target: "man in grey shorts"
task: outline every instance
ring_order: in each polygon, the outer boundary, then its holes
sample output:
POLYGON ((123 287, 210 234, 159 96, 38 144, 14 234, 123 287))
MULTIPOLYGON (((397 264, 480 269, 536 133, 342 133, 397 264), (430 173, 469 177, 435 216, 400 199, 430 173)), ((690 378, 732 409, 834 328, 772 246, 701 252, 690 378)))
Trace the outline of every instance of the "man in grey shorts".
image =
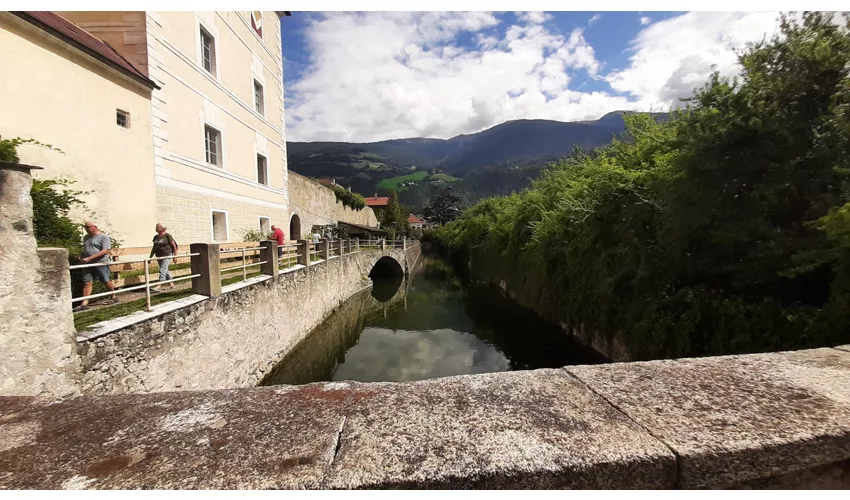
MULTIPOLYGON (((111 247, 111 241, 108 235, 100 232, 97 226, 91 222, 85 222, 84 227, 87 234, 83 240, 83 250, 81 256, 82 263, 87 264, 101 263, 108 264, 110 260, 109 251, 111 247)), ((108 265, 82 268, 83 294, 84 298, 91 295, 94 280, 104 283, 107 289, 114 292, 115 288, 110 278, 110 271, 108 265)), ((88 309, 88 300, 84 300, 81 304, 73 309, 77 311, 88 309)), ((112 297, 103 304, 113 304, 119 302, 113 293, 112 297)))

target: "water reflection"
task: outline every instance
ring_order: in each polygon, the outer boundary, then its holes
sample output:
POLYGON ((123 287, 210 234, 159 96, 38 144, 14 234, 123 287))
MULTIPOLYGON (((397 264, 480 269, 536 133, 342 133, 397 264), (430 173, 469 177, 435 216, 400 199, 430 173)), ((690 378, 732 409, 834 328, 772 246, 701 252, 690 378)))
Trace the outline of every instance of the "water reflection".
POLYGON ((345 363, 340 365, 333 375, 333 380, 386 381, 419 380, 429 378, 448 376, 464 373, 481 373, 505 371, 510 367, 508 360, 496 349, 474 336, 450 329, 422 331, 396 330, 371 327, 351 352, 345 363))
POLYGON ((380 302, 389 302, 399 291, 404 280, 404 275, 392 275, 388 277, 373 280, 373 287, 370 294, 374 299, 380 302))
POLYGON ((372 290, 353 297, 316 329, 263 381, 262 385, 293 384, 333 380, 384 381, 416 380, 453 375, 595 363, 604 360, 592 351, 578 344, 554 326, 539 319, 530 311, 503 297, 497 288, 461 279, 445 261, 431 257, 424 260, 407 280, 400 276, 376 279, 372 290))

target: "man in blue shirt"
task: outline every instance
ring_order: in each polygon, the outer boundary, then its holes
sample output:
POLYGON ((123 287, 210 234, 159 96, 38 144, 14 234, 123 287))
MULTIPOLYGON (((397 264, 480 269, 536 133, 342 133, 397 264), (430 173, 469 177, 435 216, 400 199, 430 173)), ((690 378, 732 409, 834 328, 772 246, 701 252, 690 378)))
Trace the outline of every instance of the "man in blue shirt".
MULTIPOLYGON (((98 227, 93 222, 85 222, 84 227, 87 234, 83 240, 83 250, 81 256, 82 263, 87 264, 101 263, 108 264, 110 260, 109 251, 111 247, 111 241, 108 235, 99 231, 98 227)), ((82 268, 83 294, 84 298, 91 295, 94 280, 104 283, 107 289, 114 292, 115 288, 110 278, 110 271, 108 265, 94 267, 82 268)), ((88 308, 88 300, 84 300, 74 311, 80 311, 88 308)), ((114 304, 118 302, 113 292, 112 297, 103 304, 114 304)))

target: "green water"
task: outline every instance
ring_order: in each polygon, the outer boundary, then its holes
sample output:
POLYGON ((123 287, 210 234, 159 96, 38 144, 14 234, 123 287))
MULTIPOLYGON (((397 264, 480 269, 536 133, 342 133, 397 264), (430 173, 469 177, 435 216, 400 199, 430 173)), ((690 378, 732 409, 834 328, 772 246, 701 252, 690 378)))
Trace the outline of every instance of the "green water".
POLYGON ((555 367, 603 362, 600 356, 574 341, 555 326, 539 319, 533 312, 504 297, 500 289, 472 280, 462 279, 446 261, 433 257, 425 257, 407 279, 400 277, 376 280, 372 289, 352 297, 315 330, 263 380, 262 385, 299 384, 321 381, 405 381, 466 374, 555 367))

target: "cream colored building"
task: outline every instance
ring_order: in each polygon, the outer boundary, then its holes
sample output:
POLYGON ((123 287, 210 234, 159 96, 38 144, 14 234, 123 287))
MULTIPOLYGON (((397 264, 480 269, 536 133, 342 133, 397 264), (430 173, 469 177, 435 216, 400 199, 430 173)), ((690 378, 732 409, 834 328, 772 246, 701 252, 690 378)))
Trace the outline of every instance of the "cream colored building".
POLYGON ((286 229, 289 222, 280 27, 280 12, 148 12, 64 12, 60 13, 87 31, 104 40, 148 75, 157 86, 152 92, 150 122, 153 156, 151 160, 157 219, 165 223, 178 242, 239 242, 245 229, 269 229, 270 224, 279 223, 286 229))
POLYGON ((14 13, 0 12, 0 137, 7 139, 17 137, 35 139, 61 149, 64 154, 24 144, 18 150, 22 163, 44 167, 34 174, 41 178, 67 178, 76 181, 72 188, 89 192, 83 197, 89 209, 70 214, 77 219, 91 218, 126 246, 145 245, 150 243, 157 214, 153 137, 151 118, 151 92, 156 86, 143 73, 123 59, 112 48, 51 12, 14 13))

